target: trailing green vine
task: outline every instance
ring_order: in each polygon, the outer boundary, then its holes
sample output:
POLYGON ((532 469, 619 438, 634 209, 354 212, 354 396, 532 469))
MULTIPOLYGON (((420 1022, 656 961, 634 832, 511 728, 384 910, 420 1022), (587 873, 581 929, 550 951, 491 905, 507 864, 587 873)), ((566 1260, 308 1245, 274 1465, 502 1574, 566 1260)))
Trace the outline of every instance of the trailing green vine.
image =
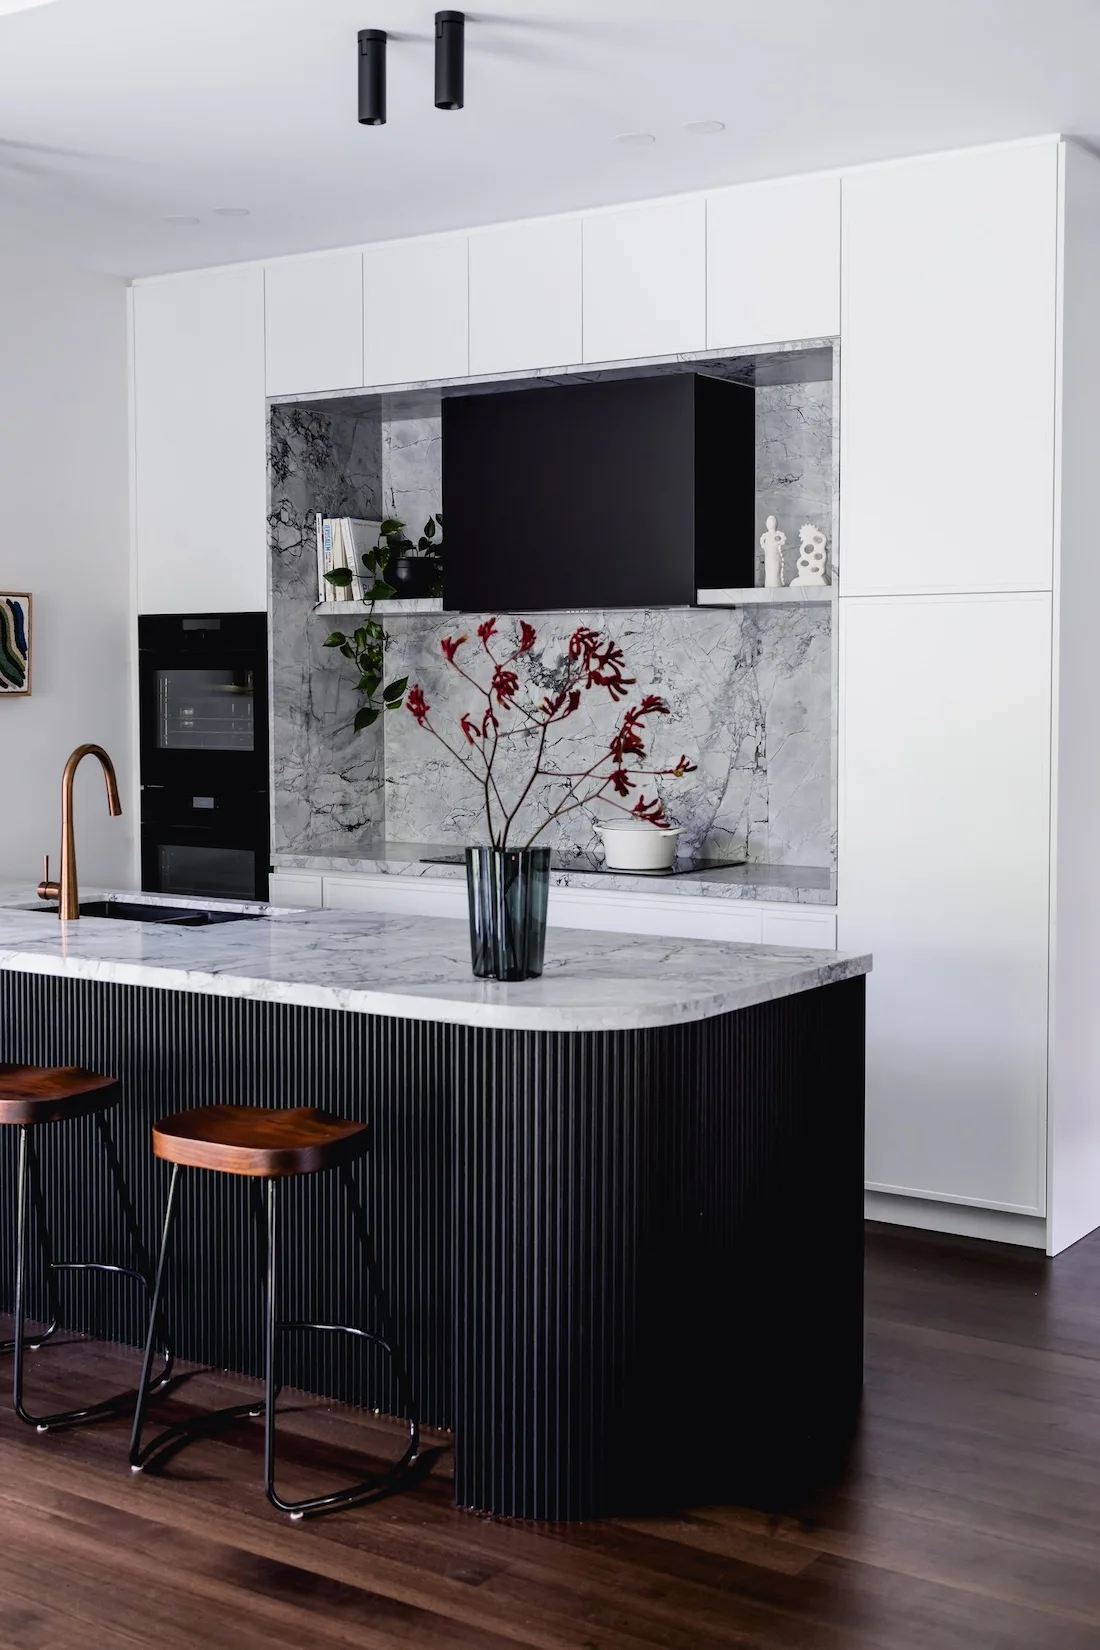
MULTIPOLYGON (((428 521, 416 546, 404 533, 405 523, 394 518, 382 520, 377 546, 363 554, 362 563, 372 579, 362 598, 368 609, 362 621, 351 634, 333 630, 323 646, 336 649, 352 663, 358 675, 357 690, 366 700, 355 715, 354 729, 359 732, 371 726, 386 711, 401 708, 409 679, 402 677, 384 685, 386 631, 375 615, 376 602, 393 599, 398 592, 385 578, 393 559, 415 553, 431 558, 437 566, 431 593, 438 596, 442 589, 442 565, 435 539, 437 524, 442 527, 442 516, 437 514, 428 521)), ((337 589, 351 586, 355 576, 349 568, 339 568, 324 574, 326 581, 337 589)))

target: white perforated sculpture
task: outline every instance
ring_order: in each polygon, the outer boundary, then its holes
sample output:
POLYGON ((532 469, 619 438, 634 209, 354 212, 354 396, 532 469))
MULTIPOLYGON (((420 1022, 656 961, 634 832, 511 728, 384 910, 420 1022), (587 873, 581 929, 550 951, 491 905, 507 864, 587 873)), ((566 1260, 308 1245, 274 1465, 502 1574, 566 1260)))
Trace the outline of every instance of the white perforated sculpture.
POLYGON ((826 584, 825 572, 827 551, 825 534, 811 524, 805 524, 799 529, 800 551, 797 563, 797 572, 791 584, 798 586, 822 586, 826 584))

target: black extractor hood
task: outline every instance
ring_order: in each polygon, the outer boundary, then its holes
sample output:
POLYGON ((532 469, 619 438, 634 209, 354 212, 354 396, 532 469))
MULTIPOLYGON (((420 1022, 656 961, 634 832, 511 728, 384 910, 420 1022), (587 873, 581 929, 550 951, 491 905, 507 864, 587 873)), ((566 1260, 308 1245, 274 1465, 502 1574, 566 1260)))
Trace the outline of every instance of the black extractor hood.
POLYGON ((553 385, 443 399, 443 499, 446 540, 444 607, 474 611, 669 606, 693 603, 698 589, 751 585, 754 581, 755 398, 752 386, 687 372, 572 385, 553 385))

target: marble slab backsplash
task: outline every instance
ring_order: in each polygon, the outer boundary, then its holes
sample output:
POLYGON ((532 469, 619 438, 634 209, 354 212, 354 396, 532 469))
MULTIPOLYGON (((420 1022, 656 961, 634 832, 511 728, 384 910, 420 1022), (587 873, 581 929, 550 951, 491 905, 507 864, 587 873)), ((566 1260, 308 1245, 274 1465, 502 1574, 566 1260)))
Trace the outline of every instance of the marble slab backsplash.
POLYGON ((305 851, 327 831, 362 839, 382 832, 384 825, 384 739, 380 726, 354 733, 353 720, 360 701, 347 660, 322 646, 334 623, 317 615, 316 513, 374 519, 382 514, 382 437, 379 419, 318 406, 273 405, 269 430, 269 504, 271 653, 272 851, 305 851))
MULTIPOLYGON (((672 767, 683 753, 699 767, 683 779, 641 780, 630 801, 658 790, 673 822, 685 827, 684 851, 730 853, 775 863, 830 867, 834 857, 832 790, 832 631, 827 606, 532 614, 539 635, 525 671, 541 692, 554 690, 564 664, 569 635, 582 623, 612 635, 625 653, 626 671, 638 683, 618 706, 601 690, 585 692, 580 709, 559 731, 546 764, 565 771, 589 768, 621 720, 623 709, 651 691, 666 699, 672 713, 646 721, 647 767, 672 767)), ((385 719, 386 833, 391 840, 462 844, 485 839, 480 788, 404 710, 385 719)), ((460 715, 485 710, 472 689, 448 666, 439 645, 443 636, 467 634, 466 667, 480 677, 476 614, 396 619, 389 624, 391 672, 423 687, 435 725, 458 745, 460 715)), ((597 847, 593 817, 612 817, 612 807, 598 804, 593 812, 577 811, 554 823, 540 840, 565 851, 597 847)), ((506 800, 521 794, 533 747, 520 736, 498 762, 496 777, 506 800)), ((561 785, 526 803, 517 819, 519 843, 532 833, 564 793, 561 785)), ((505 636, 514 622, 500 621, 505 636)))
MULTIPOLYGON (((439 417, 383 419, 378 412, 323 404, 273 407, 270 433, 271 501, 273 852, 307 853, 346 839, 350 856, 373 839, 459 844, 483 838, 476 788, 404 711, 393 713, 358 735, 351 728, 359 701, 349 663, 322 645, 336 621, 316 613, 315 514, 398 515, 416 533, 441 502, 441 435, 439 417)), ((668 699, 673 715, 650 722, 652 766, 670 765, 684 752, 699 767, 684 780, 659 782, 670 817, 687 829, 685 847, 780 864, 832 867, 836 855, 832 616, 828 606, 799 606, 530 615, 540 634, 534 664, 549 683, 568 635, 581 623, 609 629, 623 646, 639 695, 653 690, 668 699)), ((761 385, 756 391, 757 538, 771 512, 787 534, 790 578, 801 522, 814 521, 832 539, 834 444, 831 382, 761 385)), ((475 633, 479 615, 390 617, 387 677, 420 682, 441 726, 456 728, 471 692, 446 666, 438 644, 445 634, 475 633)), ((605 696, 590 695, 565 732, 561 758, 606 742, 617 715, 605 696)), ((562 849, 593 847, 592 819, 577 812, 542 839, 562 849)), ((528 809, 530 829, 539 821, 539 804, 528 809)))

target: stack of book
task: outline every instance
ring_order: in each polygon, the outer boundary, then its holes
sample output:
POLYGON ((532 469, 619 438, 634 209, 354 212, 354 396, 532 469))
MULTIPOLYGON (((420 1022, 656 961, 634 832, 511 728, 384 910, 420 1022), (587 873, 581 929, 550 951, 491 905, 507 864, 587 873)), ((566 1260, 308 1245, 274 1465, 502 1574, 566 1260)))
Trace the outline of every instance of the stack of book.
POLYGON ((350 518, 326 518, 319 514, 316 518, 317 539, 318 595, 319 601, 363 601, 365 580, 368 576, 362 562, 364 552, 375 549, 379 538, 380 522, 350 518), (345 568, 352 573, 352 582, 335 586, 326 579, 325 574, 345 568))

